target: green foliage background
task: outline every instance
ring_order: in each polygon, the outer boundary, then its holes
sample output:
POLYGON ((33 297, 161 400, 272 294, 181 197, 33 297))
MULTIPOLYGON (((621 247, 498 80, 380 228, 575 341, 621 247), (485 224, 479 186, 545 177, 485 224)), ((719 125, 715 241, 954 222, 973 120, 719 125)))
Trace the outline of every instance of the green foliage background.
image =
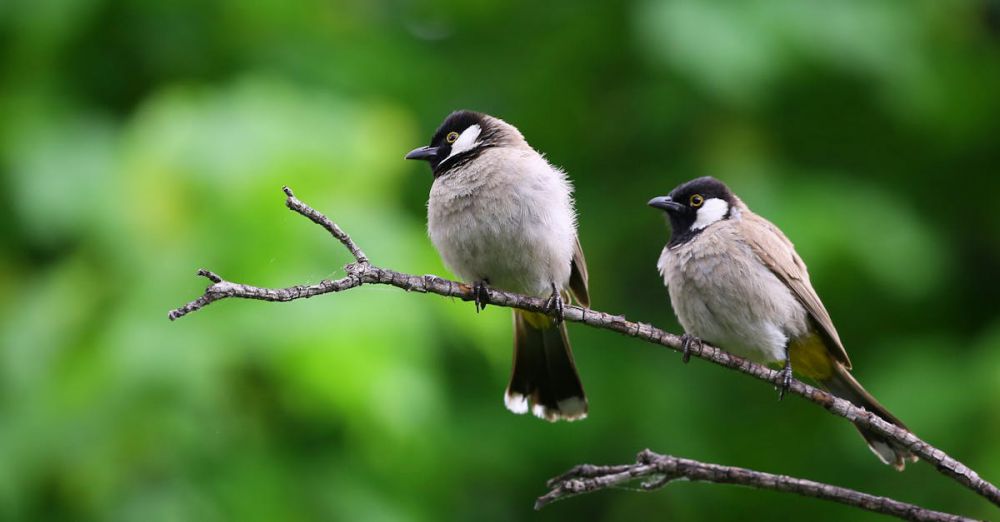
POLYGON ((661 216, 644 204, 684 180, 709 173, 726 181, 757 211, 781 226, 796 243, 867 387, 917 432, 994 481, 1000 480, 1000 216, 996 202, 1000 181, 1000 7, 996 2, 856 0, 843 2, 646 0, 626 2, 384 1, 5 0, 0 12, 0 520, 610 520, 879 519, 820 501, 724 486, 681 483, 649 495, 623 489, 572 499, 535 513, 530 510, 546 479, 579 462, 626 463, 640 448, 812 478, 981 518, 998 516, 988 504, 920 463, 900 474, 876 462, 849 425, 794 397, 779 404, 774 391, 756 381, 613 334, 571 325, 576 357, 591 401, 586 422, 554 425, 506 413, 501 400, 511 361, 509 310, 491 308, 477 317, 471 304, 372 287, 295 303, 224 302, 172 324, 165 312, 198 295, 206 284, 193 273, 202 265, 234 280, 276 287, 340 276, 348 254, 319 229, 282 207, 284 183, 351 232, 376 263, 412 273, 446 273, 424 234, 424 207, 431 178, 425 165, 402 161, 403 153, 426 142, 443 116, 457 107, 487 111, 510 121, 575 180, 582 241, 589 259, 594 306, 678 331, 654 265, 668 232, 661 216))

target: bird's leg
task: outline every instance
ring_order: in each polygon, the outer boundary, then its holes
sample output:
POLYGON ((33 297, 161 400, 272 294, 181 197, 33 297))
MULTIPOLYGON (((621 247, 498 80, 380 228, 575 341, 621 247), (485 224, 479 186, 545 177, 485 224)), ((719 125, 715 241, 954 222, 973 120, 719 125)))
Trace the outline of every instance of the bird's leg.
POLYGON ((480 280, 473 283, 474 301, 477 313, 485 309, 489 301, 489 297, 488 280, 480 280))
POLYGON ((551 283, 552 293, 546 304, 546 309, 549 314, 554 313, 555 325, 561 323, 564 319, 564 303, 561 295, 555 283, 551 283))
POLYGON ((682 361, 685 364, 689 362, 691 354, 691 350, 693 346, 697 346, 699 350, 702 348, 702 343, 701 339, 688 333, 684 333, 681 337, 681 347, 683 352, 682 361))
POLYGON ((792 367, 788 347, 785 348, 786 357, 783 369, 781 371, 782 381, 779 387, 779 401, 782 400, 785 394, 790 388, 793 377, 792 367))

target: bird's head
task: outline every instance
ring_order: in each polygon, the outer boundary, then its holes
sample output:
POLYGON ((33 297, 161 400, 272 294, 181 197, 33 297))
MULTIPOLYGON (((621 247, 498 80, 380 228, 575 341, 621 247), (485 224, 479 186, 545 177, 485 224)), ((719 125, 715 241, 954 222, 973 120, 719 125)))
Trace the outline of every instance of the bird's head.
POLYGON ((665 211, 670 221, 672 230, 670 245, 682 243, 690 239, 712 224, 732 217, 734 208, 738 200, 726 185, 713 177, 706 176, 683 183, 671 191, 668 196, 657 197, 650 200, 647 205, 665 211))
POLYGON ((512 126, 494 117, 474 111, 460 110, 450 114, 437 129, 429 145, 415 149, 406 155, 405 159, 428 161, 435 178, 440 176, 459 166, 474 160, 483 150, 517 140, 522 139, 519 132, 512 126))

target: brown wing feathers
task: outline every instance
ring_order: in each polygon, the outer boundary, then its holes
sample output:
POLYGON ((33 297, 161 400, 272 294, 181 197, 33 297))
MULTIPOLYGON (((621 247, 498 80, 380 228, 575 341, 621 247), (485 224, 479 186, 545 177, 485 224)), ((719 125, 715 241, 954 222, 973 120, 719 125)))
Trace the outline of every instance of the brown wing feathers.
POLYGON ((809 281, 808 272, 804 263, 795 251, 791 241, 774 225, 765 219, 748 211, 743 211, 744 237, 760 260, 780 279, 784 282, 803 305, 819 328, 819 333, 825 338, 827 346, 832 356, 850 370, 850 360, 828 313, 809 281))

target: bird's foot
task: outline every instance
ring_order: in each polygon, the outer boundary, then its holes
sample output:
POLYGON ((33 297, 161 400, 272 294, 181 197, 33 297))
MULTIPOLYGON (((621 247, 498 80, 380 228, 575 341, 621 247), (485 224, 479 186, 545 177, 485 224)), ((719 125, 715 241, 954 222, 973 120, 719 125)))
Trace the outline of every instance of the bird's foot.
POLYGON ((790 388, 793 378, 792 366, 791 365, 790 358, 786 357, 786 360, 783 369, 780 371, 782 380, 779 388, 779 401, 782 400, 785 394, 790 388))
POLYGON ((692 347, 697 347, 700 352, 703 345, 701 339, 695 336, 686 333, 681 336, 682 360, 683 363, 688 363, 690 359, 692 347))
POLYGON ((564 301, 556 285, 553 282, 552 287, 552 293, 547 302, 546 307, 547 313, 554 315, 555 325, 561 323, 564 319, 564 301))
POLYGON ((481 280, 473 283, 474 302, 477 313, 485 309, 489 301, 489 289, 487 280, 481 280))

